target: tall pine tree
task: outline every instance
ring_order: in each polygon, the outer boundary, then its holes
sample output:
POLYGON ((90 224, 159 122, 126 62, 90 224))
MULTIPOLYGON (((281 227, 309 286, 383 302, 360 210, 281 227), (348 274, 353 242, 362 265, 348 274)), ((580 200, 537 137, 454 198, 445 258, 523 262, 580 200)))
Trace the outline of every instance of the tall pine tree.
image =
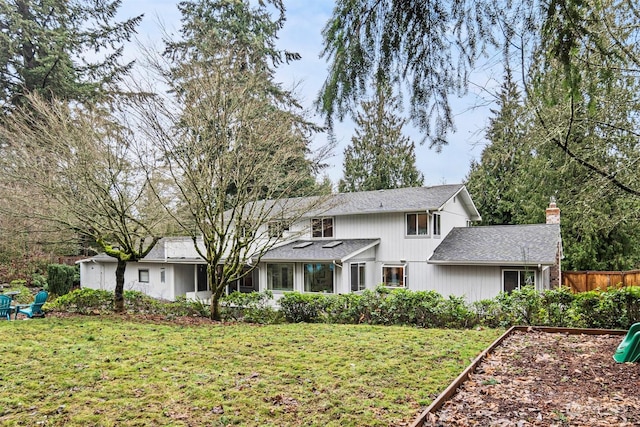
POLYGON ((416 166, 415 143, 401 132, 407 120, 399 117, 394 113, 399 107, 399 99, 392 94, 387 85, 380 85, 374 98, 361 104, 362 111, 357 113, 354 120, 357 126, 356 133, 352 138, 350 146, 345 149, 343 178, 339 181, 339 192, 351 192, 419 186, 423 185, 424 177, 416 166))
POLYGON ((130 40, 143 16, 139 16, 122 21, 116 21, 115 16, 121 4, 121 0, 47 0, 43 1, 29 0, 7 0, 0 2, 0 106, 6 114, 12 107, 23 104, 25 93, 36 92, 47 99, 70 100, 82 102, 94 101, 104 94, 109 84, 117 82, 130 70, 132 62, 121 64, 124 43, 130 40))
POLYGON ((483 223, 489 225, 513 224, 523 217, 517 213, 522 210, 522 206, 517 201, 522 197, 517 194, 523 191, 520 184, 519 175, 529 153, 525 139, 524 110, 522 98, 517 86, 513 79, 511 70, 507 63, 503 84, 497 98, 497 107, 491 110, 493 116, 490 120, 486 135, 489 143, 482 152, 480 161, 472 163, 470 172, 467 178, 467 186, 483 219, 483 223))

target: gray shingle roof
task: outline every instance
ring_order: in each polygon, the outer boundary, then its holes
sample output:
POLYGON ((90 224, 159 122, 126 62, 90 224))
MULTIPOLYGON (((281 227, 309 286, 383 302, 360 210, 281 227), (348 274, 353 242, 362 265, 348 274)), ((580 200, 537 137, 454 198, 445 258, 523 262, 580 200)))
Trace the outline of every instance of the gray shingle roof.
POLYGON ((390 212, 401 212, 421 210, 437 210, 446 202, 462 190, 464 186, 460 184, 454 185, 444 185, 429 187, 406 188, 337 194, 328 202, 328 209, 323 213, 328 216, 367 213, 390 212))
POLYGON ((468 265, 475 264, 510 265, 554 265, 560 239, 560 226, 556 224, 533 224, 525 225, 484 226, 473 227, 455 228, 447 235, 436 249, 429 260, 430 263, 468 265))
MULTIPOLYGON (((385 213, 434 210, 440 209, 446 202, 455 196, 459 196, 462 204, 466 206, 469 211, 472 220, 480 220, 481 218, 466 189, 463 184, 453 184, 428 187, 419 187, 394 189, 347 193, 338 193, 327 197, 319 206, 315 207, 305 214, 305 216, 333 216, 374 213, 385 213)), ((316 198, 298 198, 278 201, 270 200, 258 202, 270 206, 275 203, 282 206, 273 212, 292 209, 305 209, 305 206, 316 206, 313 202, 316 198)))
POLYGON ((261 261, 280 261, 284 260, 293 261, 322 261, 345 260, 349 259, 355 254, 374 246, 381 241, 378 239, 336 239, 334 240, 300 240, 269 250, 261 259, 261 261), (333 246, 337 242, 343 242, 334 246, 333 246))

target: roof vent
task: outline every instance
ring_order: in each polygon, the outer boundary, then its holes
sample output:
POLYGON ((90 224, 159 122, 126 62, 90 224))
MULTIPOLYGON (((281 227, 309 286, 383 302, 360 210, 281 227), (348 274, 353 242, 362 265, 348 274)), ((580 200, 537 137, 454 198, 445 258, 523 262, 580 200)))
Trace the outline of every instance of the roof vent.
POLYGON ((294 249, 298 249, 305 248, 313 244, 314 243, 310 241, 306 241, 297 244, 293 246, 294 249))
POLYGON ((340 241, 333 241, 327 243, 322 246, 324 248, 333 248, 342 244, 344 242, 340 241))

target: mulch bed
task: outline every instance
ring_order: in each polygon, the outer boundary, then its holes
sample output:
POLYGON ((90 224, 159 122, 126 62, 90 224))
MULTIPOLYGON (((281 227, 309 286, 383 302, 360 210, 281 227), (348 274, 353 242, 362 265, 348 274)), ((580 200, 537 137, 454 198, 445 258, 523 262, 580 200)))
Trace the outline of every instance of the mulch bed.
POLYGON ((548 333, 532 330, 514 332, 483 360, 473 374, 439 410, 426 416, 423 426, 622 426, 640 426, 640 363, 616 363, 612 357, 623 336, 617 335, 573 335, 562 333, 548 333))

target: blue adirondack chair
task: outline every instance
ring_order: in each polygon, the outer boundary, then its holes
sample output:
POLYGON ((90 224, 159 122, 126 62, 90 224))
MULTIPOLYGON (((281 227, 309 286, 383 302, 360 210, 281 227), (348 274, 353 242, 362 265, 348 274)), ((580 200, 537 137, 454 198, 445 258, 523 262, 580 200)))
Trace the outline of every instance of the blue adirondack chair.
POLYGON ((12 300, 9 296, 5 295, 0 295, 0 319, 4 318, 8 320, 10 320, 10 316, 14 308, 11 305, 12 300))
POLYGON ((19 313, 25 315, 29 318, 36 316, 44 317, 44 312, 42 311, 42 307, 46 301, 48 297, 48 292, 44 291, 40 291, 35 295, 34 302, 28 306, 23 307, 19 307, 16 313, 16 318, 19 313))

